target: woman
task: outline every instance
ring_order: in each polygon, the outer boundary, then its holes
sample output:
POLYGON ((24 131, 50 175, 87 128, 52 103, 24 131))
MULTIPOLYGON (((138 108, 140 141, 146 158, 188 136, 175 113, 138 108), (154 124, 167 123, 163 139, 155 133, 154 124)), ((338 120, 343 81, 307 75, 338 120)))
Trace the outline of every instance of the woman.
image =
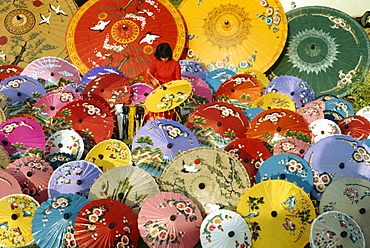
POLYGON ((175 80, 181 80, 181 69, 180 65, 178 61, 173 60, 172 55, 172 49, 168 43, 162 43, 157 46, 154 56, 157 57, 152 62, 149 72, 153 78, 151 81, 155 86, 161 85, 168 82, 175 80))
MULTIPOLYGON (((158 86, 174 80, 181 80, 181 67, 178 61, 173 60, 172 55, 172 49, 168 43, 162 43, 157 46, 154 56, 157 57, 152 62, 149 72, 153 79, 151 81, 154 86, 158 86)), ((149 121, 156 119, 172 119, 174 115, 174 110, 164 111, 166 112, 155 113, 147 111, 145 119, 149 121)))

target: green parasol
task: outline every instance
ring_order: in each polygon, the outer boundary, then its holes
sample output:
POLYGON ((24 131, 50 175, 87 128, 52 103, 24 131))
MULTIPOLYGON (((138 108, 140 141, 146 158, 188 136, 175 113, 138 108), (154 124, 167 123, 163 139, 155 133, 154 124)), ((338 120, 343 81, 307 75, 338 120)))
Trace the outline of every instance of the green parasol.
POLYGON ((286 75, 290 75, 298 77, 307 82, 314 89, 316 96, 330 94, 342 97, 346 95, 355 85, 354 83, 363 79, 369 66, 369 58, 370 44, 367 34, 357 21, 344 12, 332 8, 319 6, 309 6, 300 8, 287 12, 289 34, 288 35, 286 46, 277 62, 271 67, 272 73, 277 76, 286 75))

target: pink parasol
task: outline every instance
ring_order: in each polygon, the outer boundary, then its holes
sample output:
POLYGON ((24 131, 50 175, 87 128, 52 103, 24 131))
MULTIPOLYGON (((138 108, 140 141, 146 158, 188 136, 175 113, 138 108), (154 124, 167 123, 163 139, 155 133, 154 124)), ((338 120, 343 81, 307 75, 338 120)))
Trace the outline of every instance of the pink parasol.
POLYGON ((42 96, 34 105, 34 107, 40 108, 42 112, 48 114, 48 116, 52 117, 56 116, 55 115, 59 110, 61 108, 70 102, 74 101, 75 100, 82 99, 82 96, 78 93, 72 90, 64 88, 65 89, 57 89, 49 92, 42 96))
POLYGON ((0 145, 2 145, 9 154, 12 159, 16 159, 21 157, 25 154, 34 154, 42 156, 45 145, 45 137, 44 132, 41 125, 36 121, 32 119, 24 117, 15 117, 4 122, 0 124, 0 145))
POLYGON ((33 157, 22 157, 9 164, 6 169, 7 172, 15 177, 22 189, 22 193, 31 196, 40 203, 48 199, 48 194, 47 189, 50 177, 53 172, 53 169, 48 162, 39 158, 33 157))
POLYGON ((22 192, 22 190, 18 182, 12 175, 5 171, 1 171, 0 169, 0 187, 1 189, 0 194, 0 198, 13 194, 21 194, 22 192))

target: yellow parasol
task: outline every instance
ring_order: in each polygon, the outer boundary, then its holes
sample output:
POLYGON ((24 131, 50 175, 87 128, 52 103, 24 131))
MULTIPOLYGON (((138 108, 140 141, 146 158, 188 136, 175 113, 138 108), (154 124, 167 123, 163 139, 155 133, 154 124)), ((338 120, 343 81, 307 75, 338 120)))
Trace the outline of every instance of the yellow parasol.
POLYGON ((270 81, 266 75, 262 72, 256 69, 250 68, 246 68, 248 69, 244 69, 238 74, 247 74, 254 75, 260 83, 262 87, 262 88, 266 88, 270 81))
POLYGON ((160 86, 150 93, 150 94, 146 99, 144 105, 147 110, 153 112, 164 112, 175 108, 185 102, 189 97, 192 91, 192 86, 190 82, 186 80, 175 80, 164 84, 160 86))
POLYGON ((187 55, 189 59, 204 63, 209 71, 219 68, 225 68, 230 69, 237 73, 241 70, 252 67, 263 72, 270 68, 278 58, 284 47, 287 35, 287 20, 282 6, 278 0, 260 1, 232 0, 215 0, 211 1, 197 0, 184 0, 178 8, 183 16, 188 28, 189 44, 189 49, 187 55))
POLYGON ((0 247, 22 247, 34 243, 34 239, 32 233, 32 220, 36 211, 40 204, 33 198, 29 196, 22 194, 11 194, 13 195, 6 196, 0 199, 0 247))
POLYGON ((252 234, 252 243, 254 248, 264 247, 270 247, 273 243, 275 248, 296 247, 304 247, 309 241, 311 223, 315 218, 316 214, 312 202, 307 194, 300 188, 291 182, 280 180, 269 180, 253 185, 242 197, 238 204, 236 211, 245 219, 248 224, 252 234))
POLYGON ((85 161, 90 162, 96 165, 104 172, 105 172, 115 167, 131 165, 131 153, 127 145, 122 141, 114 139, 109 139, 100 142, 91 148, 86 156, 85 161))
POLYGON ((263 95, 256 100, 252 103, 251 107, 256 108, 261 108, 266 110, 276 108, 287 109, 292 111, 296 111, 296 109, 294 101, 286 95, 285 95, 281 93, 269 93, 264 95, 263 95))
POLYGON ((45 56, 50 56, 67 58, 65 36, 66 29, 72 16, 77 10, 77 4, 72 0, 62 0, 64 1, 52 0, 14 1, 0 1, 1 16, 0 14, 0 23, 2 23, 0 38, 0 65, 6 65, 11 64, 24 68, 32 61, 45 56))

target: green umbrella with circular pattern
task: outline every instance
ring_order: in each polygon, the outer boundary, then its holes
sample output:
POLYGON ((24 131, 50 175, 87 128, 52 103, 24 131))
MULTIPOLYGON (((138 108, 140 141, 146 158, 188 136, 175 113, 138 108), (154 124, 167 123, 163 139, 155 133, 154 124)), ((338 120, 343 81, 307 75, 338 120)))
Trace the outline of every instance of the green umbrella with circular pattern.
POLYGON ((369 58, 370 44, 366 33, 357 21, 344 12, 329 7, 315 6, 308 6, 295 9, 287 12, 288 26, 288 36, 286 45, 278 61, 271 67, 272 73, 276 76, 289 75, 298 77, 305 81, 313 88, 316 96, 327 94, 331 94, 342 98, 355 86, 355 82, 363 79, 369 65, 369 58))

